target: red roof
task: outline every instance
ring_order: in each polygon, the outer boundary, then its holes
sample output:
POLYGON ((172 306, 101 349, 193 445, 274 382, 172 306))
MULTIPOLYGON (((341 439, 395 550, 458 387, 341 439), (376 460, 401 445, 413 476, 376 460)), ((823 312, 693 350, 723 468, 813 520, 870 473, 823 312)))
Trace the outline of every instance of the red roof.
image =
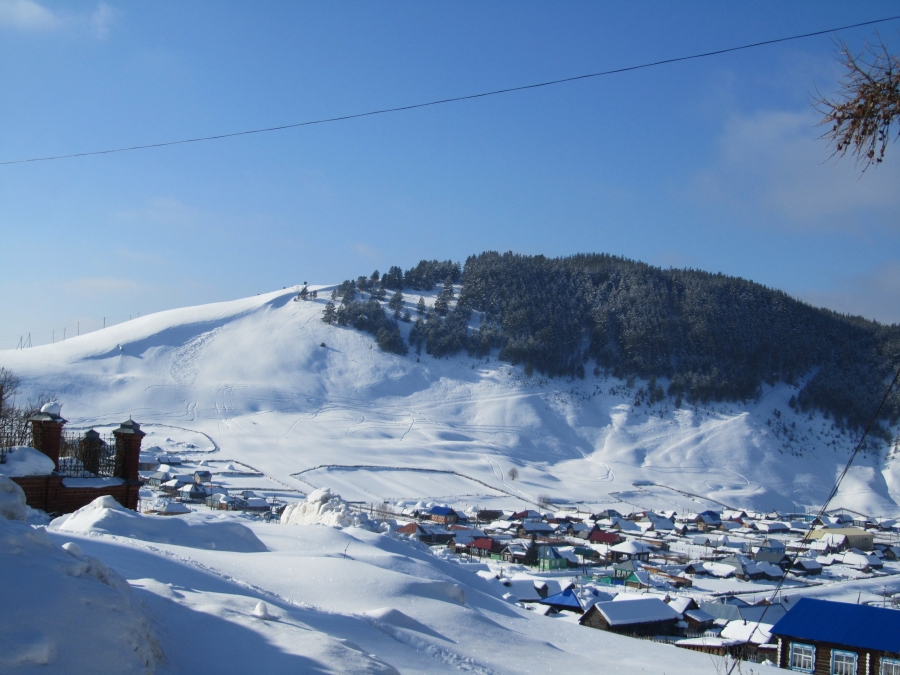
POLYGON ((613 544, 619 541, 621 537, 617 534, 612 532, 607 532, 596 530, 589 534, 589 541, 593 543, 613 544))
POLYGON ((405 534, 415 534, 418 529, 417 523, 409 523, 398 528, 397 532, 405 534))
POLYGON ((475 548, 485 550, 491 550, 493 546, 493 540, 489 538, 477 538, 470 544, 470 548, 475 548))

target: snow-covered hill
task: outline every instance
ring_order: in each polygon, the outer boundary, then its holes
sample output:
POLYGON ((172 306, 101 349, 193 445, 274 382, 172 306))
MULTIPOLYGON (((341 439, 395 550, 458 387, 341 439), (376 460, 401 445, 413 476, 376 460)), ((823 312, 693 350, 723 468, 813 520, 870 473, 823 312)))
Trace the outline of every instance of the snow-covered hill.
MULTIPOLYGON (((574 381, 527 377, 522 370, 491 358, 404 356, 382 353, 369 334, 326 324, 320 320, 329 287, 316 286, 319 300, 294 302, 295 288, 239 300, 162 312, 48 346, 0 353, 0 364, 23 378, 23 394, 57 391, 70 428, 115 423, 131 415, 149 430, 178 427, 208 434, 220 458, 238 460, 303 491, 323 486, 333 487, 346 498, 363 501, 428 498, 472 504, 523 504, 543 497, 590 506, 623 501, 636 506, 690 510, 711 502, 760 510, 797 509, 821 504, 855 440, 818 415, 797 415, 787 404, 795 390, 786 385, 766 389, 760 401, 675 409, 671 400, 635 406, 635 393, 640 384, 593 376, 574 381), (515 466, 520 476, 513 482, 507 474, 515 466)), ((860 458, 845 482, 835 504, 872 515, 900 515, 900 470, 884 448, 860 458)), ((413 315, 418 295, 405 298, 413 315)))

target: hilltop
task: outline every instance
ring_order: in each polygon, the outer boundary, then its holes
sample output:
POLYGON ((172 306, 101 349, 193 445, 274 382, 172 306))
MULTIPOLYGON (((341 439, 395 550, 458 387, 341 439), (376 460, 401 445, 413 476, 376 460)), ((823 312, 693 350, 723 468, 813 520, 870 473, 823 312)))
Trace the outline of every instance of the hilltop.
MULTIPOLYGON (((824 368, 794 373, 791 381, 763 381, 745 399, 716 401, 668 391, 674 378, 635 374, 590 361, 586 372, 541 374, 542 363, 510 358, 508 344, 470 355, 465 348, 433 356, 415 341, 415 321, 403 322, 405 312, 415 317, 420 295, 429 313, 445 294, 442 285, 403 292, 396 329, 409 351, 402 355, 380 349, 378 335, 321 320, 335 286, 308 286, 319 297, 296 301, 300 286, 240 300, 161 312, 49 346, 0 353, 0 363, 23 378, 23 395, 56 391, 71 429, 109 424, 131 416, 163 436, 168 428, 206 433, 218 458, 238 460, 303 492, 326 485, 353 500, 440 499, 467 504, 519 506, 545 499, 586 505, 625 502, 638 506, 684 510, 717 503, 760 510, 801 508, 819 505, 857 438, 847 423, 797 403, 824 368)), ((897 466, 886 442, 873 445, 850 473, 835 503, 872 515, 900 514, 897 466)), ((473 309, 468 334, 487 333, 502 312, 482 296, 484 310, 473 309)), ((441 325, 445 325, 474 290, 460 274, 441 325)), ((878 334, 891 328, 833 316, 833 320, 878 334)), ((554 298, 543 298, 548 316, 554 316, 554 298)), ((798 311, 827 315, 802 305, 798 311)), ((351 302, 371 303, 372 297, 359 297, 351 302)))

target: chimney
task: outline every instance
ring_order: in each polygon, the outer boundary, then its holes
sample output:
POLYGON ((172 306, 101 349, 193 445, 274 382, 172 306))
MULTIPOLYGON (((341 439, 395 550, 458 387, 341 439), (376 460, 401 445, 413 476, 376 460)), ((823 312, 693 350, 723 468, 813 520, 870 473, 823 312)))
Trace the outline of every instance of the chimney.
POLYGON ((29 418, 32 425, 33 443, 34 447, 53 460, 56 470, 59 470, 59 463, 62 429, 67 421, 61 417, 61 405, 55 402, 44 404, 39 413, 29 418))
POLYGON ((129 481, 139 481, 138 473, 140 452, 142 439, 146 434, 140 430, 140 424, 130 419, 121 423, 120 427, 112 432, 116 439, 114 476, 129 481))

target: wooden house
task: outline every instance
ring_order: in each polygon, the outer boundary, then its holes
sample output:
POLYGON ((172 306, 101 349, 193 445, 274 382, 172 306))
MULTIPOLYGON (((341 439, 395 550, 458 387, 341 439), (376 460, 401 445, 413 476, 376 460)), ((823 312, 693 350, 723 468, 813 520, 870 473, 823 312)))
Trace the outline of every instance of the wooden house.
POLYGON ((435 506, 429 510, 428 514, 431 521, 442 524, 449 524, 458 522, 459 517, 456 511, 450 507, 440 506, 435 506))
POLYGON ((642 636, 657 635, 671 635, 682 616, 657 596, 634 600, 603 602, 597 603, 587 610, 579 621, 581 625, 626 635, 642 636))
POLYGON ((652 549, 649 545, 634 541, 627 541, 615 545, 609 548, 609 553, 613 562, 621 562, 629 560, 648 561, 650 553, 652 549))
POLYGON ((554 546, 538 546, 538 566, 540 571, 546 571, 564 569, 568 568, 568 559, 560 554, 554 546))
POLYGON ((772 627, 771 632, 777 643, 777 665, 782 668, 819 675, 860 675, 864 673, 883 675, 900 675, 900 613, 892 609, 807 598, 801 598, 793 608, 772 627))

